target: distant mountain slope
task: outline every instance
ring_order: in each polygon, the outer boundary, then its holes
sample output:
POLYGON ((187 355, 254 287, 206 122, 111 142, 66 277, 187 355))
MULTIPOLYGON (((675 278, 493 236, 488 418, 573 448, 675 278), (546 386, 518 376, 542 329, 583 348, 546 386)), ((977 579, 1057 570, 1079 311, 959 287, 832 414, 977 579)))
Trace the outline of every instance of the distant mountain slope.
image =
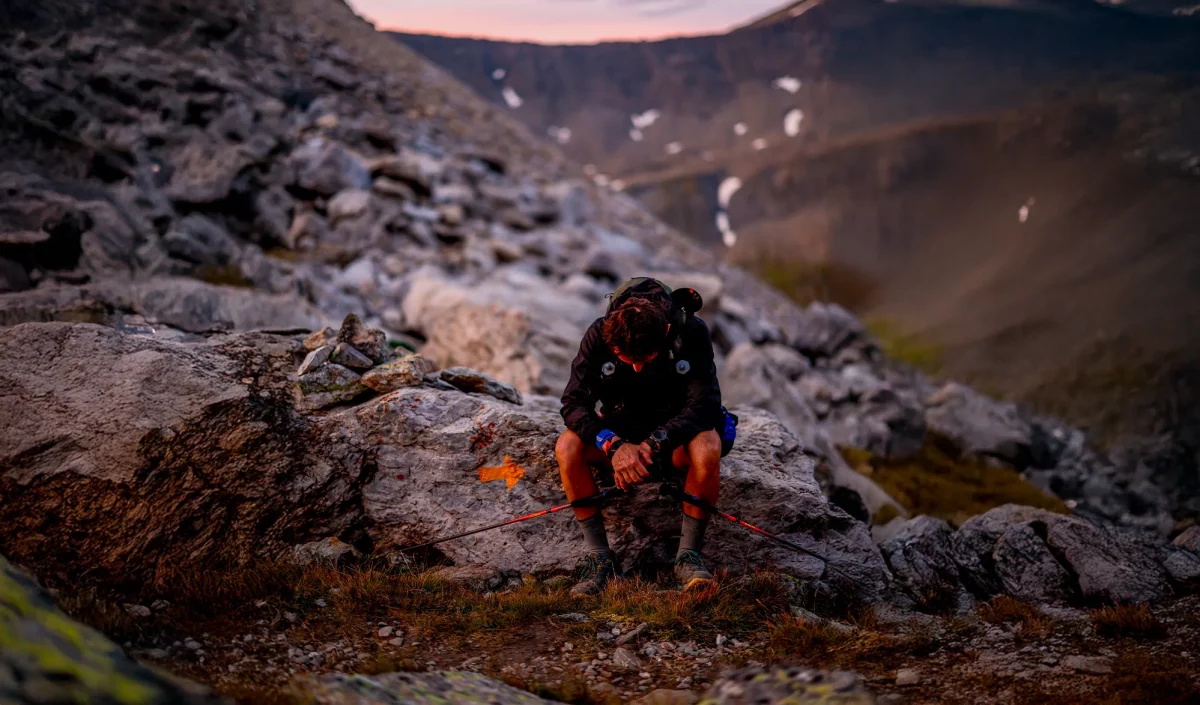
POLYGON ((829 260, 860 273, 873 283, 861 310, 896 323, 941 350, 944 368, 1020 399, 1037 399, 1064 367, 1085 367, 1095 349, 1121 339, 1149 358, 1200 359, 1197 326, 1200 199, 1200 17, 1180 2, 1097 3, 1090 0, 995 2, 803 0, 756 19, 728 34, 643 43, 555 46, 410 35, 396 36, 589 166, 597 182, 626 190, 671 224, 718 248, 726 222, 738 241, 728 256, 745 261, 829 260), (726 209, 719 201, 719 188, 739 182, 726 209))

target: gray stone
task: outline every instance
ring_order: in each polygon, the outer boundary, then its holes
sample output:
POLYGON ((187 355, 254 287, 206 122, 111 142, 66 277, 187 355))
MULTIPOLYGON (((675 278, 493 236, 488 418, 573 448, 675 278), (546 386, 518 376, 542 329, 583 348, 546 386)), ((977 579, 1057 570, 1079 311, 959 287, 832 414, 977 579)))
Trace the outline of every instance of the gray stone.
POLYGON ((1036 524, 1016 524, 1002 534, 997 541, 992 554, 996 572, 1005 593, 1022 600, 1038 604, 1066 602, 1077 597, 1070 575, 1057 560, 1038 532, 1045 528, 1036 524))
POLYGON ((7 293, 27 290, 33 286, 24 267, 17 263, 5 258, 0 258, 0 293, 7 293))
POLYGON ((143 605, 131 604, 125 604, 123 607, 127 613, 135 617, 142 618, 147 618, 151 616, 152 612, 150 608, 143 605))
POLYGON ((338 340, 351 346, 371 360, 375 364, 380 364, 386 361, 392 356, 386 341, 386 335, 382 330, 368 328, 356 314, 350 314, 344 319, 338 334, 338 340))
POLYGON ((1093 657, 1078 655, 1072 655, 1063 658, 1060 663, 1061 667, 1065 669, 1091 675, 1106 675, 1112 673, 1112 664, 1110 659, 1102 657, 1093 657))
POLYGON ((1174 546, 1162 548, 1163 552, 1162 564, 1174 582, 1181 585, 1189 585, 1200 584, 1200 556, 1187 550, 1174 546))
POLYGON ((1154 553, 1116 533, 1095 525, 1079 517, 1061 515, 1028 507, 1006 505, 967 520, 956 535, 959 565, 981 591, 1021 590, 1033 595, 1068 597, 1063 592, 1064 572, 1072 576, 1070 597, 1089 601, 1142 602, 1160 599, 1173 593, 1167 574, 1154 553), (988 566, 995 565, 998 551, 1004 568, 996 568, 999 578, 991 574, 988 566), (1062 572, 1053 567, 1060 564, 1062 572), (1076 583, 1080 592, 1074 593, 1076 583))
POLYGON ((273 187, 258 193, 254 199, 254 203, 256 212, 255 225, 258 235, 259 242, 287 245, 293 217, 294 206, 291 199, 283 188, 273 187))
POLYGON ((1173 541, 1173 545, 1187 550, 1200 557, 1200 525, 1194 525, 1181 532, 1173 541))
POLYGON ((330 361, 336 364, 344 366, 354 370, 364 371, 372 368, 374 364, 372 360, 349 344, 341 341, 334 349, 330 357, 330 361))
POLYGON ((325 327, 305 337, 303 341, 303 345, 305 349, 311 352, 323 347, 332 346, 336 345, 338 332, 337 330, 331 327, 325 327))
POLYGON ((956 595, 961 588, 952 546, 953 529, 943 520, 926 516, 921 516, 910 520, 895 520, 888 525, 889 538, 881 543, 880 548, 897 583, 918 606, 939 608, 956 595))
POLYGON ((336 227, 340 221, 356 219, 366 213, 371 203, 371 195, 370 191, 359 189, 347 189, 340 192, 331 199, 327 207, 328 220, 331 226, 336 227))
POLYGON ((366 389, 362 384, 360 375, 341 365, 328 364, 298 379, 295 390, 295 401, 298 409, 309 411, 317 410, 353 400, 363 394, 366 389))
POLYGON ((521 393, 513 386, 499 381, 478 371, 463 367, 455 367, 441 371, 438 376, 441 380, 464 392, 483 394, 517 405, 522 403, 521 393))
POLYGON ((318 368, 329 362, 335 349, 333 346, 327 345, 309 352, 296 374, 302 376, 314 371, 318 368))
POLYGON ((843 349, 852 344, 859 344, 869 340, 869 335, 860 321, 842 307, 831 303, 815 302, 803 311, 802 315, 796 318, 793 326, 786 336, 785 343, 812 358, 832 358, 843 349))
POLYGON ((330 198, 345 189, 370 189, 372 185, 370 174, 361 158, 340 144, 321 137, 316 137, 306 142, 293 151, 290 158, 294 185, 330 198))
POLYGON ((372 174, 400 181, 418 189, 422 194, 431 194, 434 184, 441 176, 444 170, 443 162, 431 155, 405 148, 398 153, 370 161, 367 166, 372 174))
POLYGON ((648 625, 647 623, 643 622, 633 629, 625 633, 620 635, 616 642, 619 645, 627 644, 633 641, 644 632, 648 625))
MULTIPOLYGON (((129 693, 137 693, 138 703, 180 703, 184 705, 216 704, 227 702, 198 685, 167 676, 139 664, 127 656, 125 651, 98 632, 73 620, 58 610, 53 600, 33 578, 0 557, 0 633, 5 636, 0 655, 0 700, 16 703, 85 702, 129 702, 129 693)), ((137 606, 136 616, 142 616, 143 606, 137 606)))
POLYGON ((840 671, 820 671, 796 667, 775 667, 747 666, 722 677, 710 688, 701 700, 704 705, 748 705, 764 703, 815 702, 838 703, 842 705, 874 705, 875 699, 855 673, 840 671))
POLYGON ((438 568, 432 573, 438 577, 476 592, 482 593, 501 589, 506 585, 510 576, 504 572, 488 566, 474 565, 457 565, 438 568))
POLYGON ((372 192, 382 197, 396 200, 404 202, 412 202, 417 199, 417 195, 413 188, 401 181, 385 177, 380 177, 375 179, 372 187, 372 192))
POLYGON ((910 668, 903 668, 896 671, 895 684, 900 687, 917 685, 922 681, 921 674, 917 670, 910 668))
POLYGON ((963 385, 949 382, 927 399, 926 421, 931 429, 955 442, 966 453, 996 458, 1015 467, 1023 467, 1031 461, 1032 427, 1028 419, 1022 417, 1015 405, 994 401, 963 385))
POLYGON ((1110 531, 1078 518, 1053 515, 1057 517, 1057 521, 1048 521, 1049 531, 1046 541, 1047 545, 1070 566, 1076 576, 1084 599, 1117 602, 1150 602, 1170 596, 1173 592, 1164 569, 1152 555, 1110 531))
POLYGON ((172 159, 173 175, 166 192, 172 200, 180 203, 201 205, 219 202, 228 197, 241 170, 250 164, 249 160, 236 145, 193 142, 185 145, 172 159))
POLYGON ((398 703, 417 705, 439 705, 443 703, 458 703, 475 702, 493 705, 542 705, 550 702, 477 673, 469 672, 428 671, 424 672, 388 673, 374 676, 335 674, 305 679, 300 686, 306 697, 316 705, 392 705, 398 703))
POLYGON ((227 266, 237 254, 238 245, 233 238, 223 226, 208 218, 198 215, 190 215, 177 222, 162 240, 163 247, 170 256, 198 265, 227 266))
POLYGON ((290 250, 306 250, 313 249, 318 244, 328 239, 329 228, 327 221, 321 216, 311 211, 299 211, 294 218, 282 244, 290 250))
POLYGON ((299 545, 293 547, 291 558, 296 565, 305 566, 320 563, 337 565, 361 558, 361 553, 352 546, 339 540, 335 537, 330 537, 322 540, 299 545))
POLYGON ((618 647, 613 652, 611 659, 613 665, 616 669, 628 672, 633 672, 640 671, 642 667, 641 662, 633 652, 623 647, 618 647))
POLYGON ((384 394, 406 387, 418 386, 424 383, 426 376, 434 371, 435 367, 430 361, 418 354, 412 354, 387 363, 368 371, 362 378, 363 384, 379 393, 384 394))

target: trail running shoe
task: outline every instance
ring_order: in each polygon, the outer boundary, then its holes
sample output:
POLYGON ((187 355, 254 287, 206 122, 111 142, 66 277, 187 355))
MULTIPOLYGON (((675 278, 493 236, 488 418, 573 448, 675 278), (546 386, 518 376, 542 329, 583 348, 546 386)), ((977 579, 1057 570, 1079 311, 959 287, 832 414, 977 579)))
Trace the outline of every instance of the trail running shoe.
POLYGON ((596 595, 601 592, 612 578, 619 575, 616 553, 610 551, 605 554, 592 552, 588 553, 579 569, 581 580, 571 588, 570 594, 576 596, 596 595))
POLYGON ((701 556, 697 551, 685 550, 678 555, 675 562, 674 572, 684 591, 706 584, 714 579, 713 575, 705 566, 701 556))

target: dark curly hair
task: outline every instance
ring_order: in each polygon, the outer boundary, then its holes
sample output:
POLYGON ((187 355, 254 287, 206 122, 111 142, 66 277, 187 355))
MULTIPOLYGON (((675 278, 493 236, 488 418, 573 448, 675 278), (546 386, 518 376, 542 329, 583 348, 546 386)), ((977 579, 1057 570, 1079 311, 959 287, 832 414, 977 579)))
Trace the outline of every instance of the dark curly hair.
POLYGON ((607 344, 621 355, 636 360, 642 360, 661 350, 667 336, 669 323, 668 310, 662 302, 638 296, 631 296, 606 316, 602 326, 602 335, 607 344))

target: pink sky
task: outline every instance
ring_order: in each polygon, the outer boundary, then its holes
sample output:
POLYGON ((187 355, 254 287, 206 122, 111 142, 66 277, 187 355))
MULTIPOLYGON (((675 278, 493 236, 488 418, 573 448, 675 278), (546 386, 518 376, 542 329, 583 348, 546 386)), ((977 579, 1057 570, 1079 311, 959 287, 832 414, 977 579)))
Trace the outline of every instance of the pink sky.
POLYGON ((381 29, 392 29, 418 33, 442 34, 555 43, 579 43, 618 39, 648 39, 683 34, 697 34, 723 31, 785 4, 783 0, 590 0, 348 0, 355 10, 375 23, 381 29))

